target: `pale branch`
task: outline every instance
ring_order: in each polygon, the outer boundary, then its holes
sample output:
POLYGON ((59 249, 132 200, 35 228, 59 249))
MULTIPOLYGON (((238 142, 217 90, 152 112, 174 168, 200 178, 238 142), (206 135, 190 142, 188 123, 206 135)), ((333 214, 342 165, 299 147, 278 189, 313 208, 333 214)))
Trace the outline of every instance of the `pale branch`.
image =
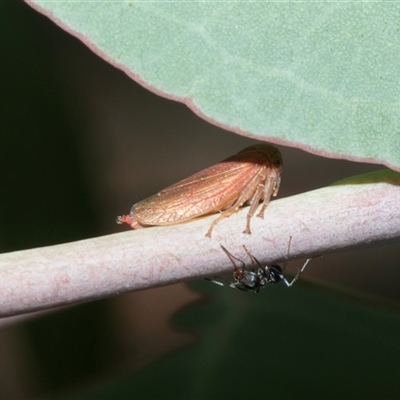
POLYGON ((207 276, 214 276, 232 270, 232 265, 220 247, 220 243, 238 257, 247 260, 243 244, 264 264, 270 264, 286 258, 288 239, 292 237, 289 258, 305 258, 332 252, 400 241, 400 174, 389 170, 357 176, 324 188, 271 202, 267 209, 264 219, 252 218, 252 235, 243 234, 247 208, 241 209, 236 215, 224 220, 216 226, 211 239, 204 237, 215 215, 179 225, 147 228, 76 242, 0 255, 0 316, 14 315, 106 297, 130 291, 140 290, 207 276))

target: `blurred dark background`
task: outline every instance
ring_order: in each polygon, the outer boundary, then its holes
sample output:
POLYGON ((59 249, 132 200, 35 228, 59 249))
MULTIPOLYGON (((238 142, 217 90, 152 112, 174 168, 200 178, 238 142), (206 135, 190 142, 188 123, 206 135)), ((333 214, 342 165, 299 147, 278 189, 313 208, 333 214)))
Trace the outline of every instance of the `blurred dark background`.
MULTIPOLYGON (((145 89, 95 55, 79 41, 22 2, 0 3, 2 63, 1 61, 0 156, 1 197, 0 216, 0 252, 7 252, 56 244, 119 232, 123 229, 115 223, 115 216, 128 212, 132 204, 183 178, 233 154, 255 141, 223 130, 204 121, 182 104, 159 97, 145 89)), ((278 307, 286 301, 286 288, 277 290, 273 310, 257 312, 265 301, 271 306, 271 293, 263 300, 264 292, 253 299, 251 294, 222 290, 199 282, 190 288, 182 284, 90 303, 14 323, 0 320, 0 399, 67 398, 128 376, 168 354, 211 337, 210 330, 202 335, 192 326, 220 323, 216 315, 228 315, 227 324, 232 330, 232 309, 242 315, 245 308, 257 321, 262 312, 278 313, 278 307), (212 309, 211 292, 226 300, 214 300, 219 307, 212 309), (171 317, 175 314, 176 326, 171 328, 171 317), (194 322, 188 323, 189 315, 194 315, 194 322), (208 321, 212 314, 215 322, 208 321)), ((396 244, 325 256, 312 262, 301 279, 313 278, 340 285, 397 304, 400 296, 398 288, 400 246, 396 244)), ((381 166, 320 158, 296 149, 281 147, 285 169, 279 198, 326 186, 336 180, 382 168, 381 166)), ((284 347, 282 340, 288 332, 297 332, 301 319, 293 326, 274 326, 274 337, 266 340, 262 347, 273 349, 284 347)), ((376 325, 374 305, 358 311, 353 303, 342 300, 343 313, 365 313, 365 326, 376 325)), ((251 346, 244 359, 234 358, 247 378, 249 368, 254 379, 254 360, 259 358, 257 348, 251 346)), ((317 300, 315 287, 300 282, 292 302, 317 300)), ((241 320, 241 329, 249 328, 238 341, 253 343, 249 332, 268 333, 271 329, 241 320)), ((399 377, 390 364, 382 381, 389 390, 382 398, 396 398, 397 392, 390 385, 399 377)), ((302 385, 293 377, 302 366, 287 354, 286 367, 297 385, 302 385)), ((305 355, 318 350, 303 331, 300 346, 305 355)), ((397 312, 384 311, 392 327, 400 327, 397 312)), ((169 393, 171 398, 207 398, 206 394, 195 396, 174 392, 169 393)), ((137 392, 137 398, 152 398, 153 394, 137 392)), ((114 394, 97 394, 92 398, 113 398, 114 394)), ((317 324, 320 316, 317 310, 310 317, 317 324)), ((274 323, 269 314, 263 315, 268 326, 274 323)), ((351 379, 344 381, 343 388, 352 387, 351 379)), ((360 355, 360 364, 351 367, 357 368, 367 364, 360 355)), ((120 392, 117 398, 134 398, 120 392)), ((386 361, 375 358, 375 366, 386 361)), ((208 398, 219 398, 212 390, 208 398)), ((288 372, 277 369, 279 377, 288 372)), ((322 341, 322 350, 330 345, 322 341)), ((231 376, 231 386, 238 377, 231 376)), ((347 363, 343 357, 337 363, 347 363)), ((325 334, 321 332, 314 342, 325 334)), ((192 389, 199 389, 199 382, 192 389)))

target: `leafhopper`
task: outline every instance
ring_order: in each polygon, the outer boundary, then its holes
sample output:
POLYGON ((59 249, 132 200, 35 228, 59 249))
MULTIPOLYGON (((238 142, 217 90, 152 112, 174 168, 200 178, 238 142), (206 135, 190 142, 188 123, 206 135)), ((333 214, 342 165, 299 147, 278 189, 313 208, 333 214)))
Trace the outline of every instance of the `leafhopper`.
POLYGON ((263 219, 265 210, 269 203, 271 196, 276 196, 279 189, 283 164, 280 150, 269 144, 256 144, 244 149, 237 154, 228 158, 189 177, 167 188, 152 196, 133 205, 129 215, 124 215, 117 218, 117 224, 126 223, 134 229, 157 225, 168 225, 180 223, 199 217, 215 213, 221 213, 212 223, 206 235, 210 237, 216 224, 236 212, 244 205, 250 205, 247 215, 246 227, 243 233, 250 234, 250 221, 262 201, 261 208, 257 216, 263 219))

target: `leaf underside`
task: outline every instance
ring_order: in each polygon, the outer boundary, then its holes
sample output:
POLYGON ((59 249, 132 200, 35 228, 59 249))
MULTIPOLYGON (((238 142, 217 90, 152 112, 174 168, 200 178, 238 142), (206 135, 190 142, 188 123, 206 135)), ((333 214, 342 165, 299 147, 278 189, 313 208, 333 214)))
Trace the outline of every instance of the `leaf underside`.
POLYGON ((400 78, 400 5, 392 2, 248 2, 193 2, 175 1, 87 2, 34 0, 29 4, 78 37, 96 53, 154 92, 185 103, 195 112, 211 122, 232 131, 264 141, 269 141, 296 147, 324 156, 383 164, 400 172, 400 121, 399 116, 400 78))

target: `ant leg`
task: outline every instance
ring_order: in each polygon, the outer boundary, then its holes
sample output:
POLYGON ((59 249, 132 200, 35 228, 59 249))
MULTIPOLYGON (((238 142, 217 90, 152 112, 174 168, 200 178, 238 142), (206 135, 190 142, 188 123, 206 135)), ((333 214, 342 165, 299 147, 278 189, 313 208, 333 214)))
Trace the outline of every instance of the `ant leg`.
MULTIPOLYGON (((263 267, 262 265, 256 257, 252 255, 252 254, 247 248, 244 244, 243 246, 244 250, 245 250, 249 257, 251 261, 253 266, 257 266, 262 269, 263 267)), ((253 271, 254 273, 254 269, 253 267, 253 271)))
POLYGON ((308 264, 312 259, 313 258, 308 258, 300 270, 299 269, 296 275, 291 282, 288 282, 286 278, 283 278, 283 280, 287 287, 290 287, 298 280, 299 276, 305 269, 308 264))
POLYGON ((228 257, 233 265, 235 270, 238 269, 241 271, 244 271, 245 267, 245 263, 241 260, 232 255, 223 245, 220 245, 222 249, 228 257), (239 262, 241 266, 239 267, 235 264, 234 260, 238 261, 239 262))
POLYGON ((234 277, 237 282, 229 282, 223 278, 221 277, 206 278, 204 279, 220 286, 227 286, 243 290, 237 286, 238 281, 240 280, 244 273, 245 267, 245 263, 241 260, 232 255, 223 245, 220 245, 222 249, 225 253, 231 262, 234 268, 234 277), (240 266, 236 266, 235 260, 239 262, 240 266))
POLYGON ((226 287, 226 286, 243 291, 248 291, 248 290, 240 286, 239 287, 240 283, 238 282, 233 282, 231 283, 221 277, 216 277, 212 278, 203 278, 206 280, 212 283, 216 284, 220 286, 226 287))
POLYGON ((214 277, 212 278, 203 278, 206 280, 213 283, 218 285, 221 286, 229 286, 232 284, 224 279, 225 278, 219 277, 214 277))

